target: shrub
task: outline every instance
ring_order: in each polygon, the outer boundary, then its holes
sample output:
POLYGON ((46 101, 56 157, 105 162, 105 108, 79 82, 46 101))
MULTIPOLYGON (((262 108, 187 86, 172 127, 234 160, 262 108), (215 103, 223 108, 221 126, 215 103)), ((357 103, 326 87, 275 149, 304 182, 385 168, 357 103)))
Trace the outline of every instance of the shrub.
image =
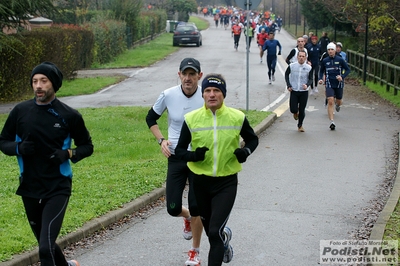
POLYGON ((43 61, 50 61, 56 64, 62 71, 66 79, 73 78, 76 70, 91 66, 93 59, 92 53, 93 47, 93 33, 80 27, 68 25, 58 25, 48 28, 43 28, 29 32, 11 36, 5 40, 6 44, 0 52, 1 59, 0 64, 0 102, 21 100, 27 94, 31 92, 29 79, 32 68, 43 61))
POLYGON ((94 48, 94 62, 102 64, 109 62, 115 57, 127 49, 126 36, 126 23, 124 22, 113 20, 108 19, 101 22, 99 21, 87 23, 85 26, 87 29, 93 32, 94 36, 95 43, 94 48))

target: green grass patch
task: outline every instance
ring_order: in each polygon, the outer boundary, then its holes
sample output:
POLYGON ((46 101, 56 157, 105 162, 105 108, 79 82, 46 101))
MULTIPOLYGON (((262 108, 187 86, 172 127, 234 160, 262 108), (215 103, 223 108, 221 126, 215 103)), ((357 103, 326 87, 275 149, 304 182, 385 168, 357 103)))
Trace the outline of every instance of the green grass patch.
POLYGON ((91 94, 96 92, 100 89, 117 83, 127 78, 126 76, 122 75, 117 75, 110 77, 97 77, 83 78, 79 78, 72 80, 68 80, 64 81, 61 89, 57 93, 57 97, 74 96, 87 94, 91 94))
POLYGON ((383 86, 377 83, 371 82, 372 81, 367 81, 366 84, 369 89, 377 93, 380 97, 385 99, 389 101, 398 107, 400 107, 400 91, 397 92, 397 95, 394 95, 394 89, 392 86, 389 91, 386 90, 386 86, 383 86))
MULTIPOLYGON (((386 225, 383 237, 383 240, 399 240, 400 238, 400 226, 399 228, 400 220, 400 203, 398 202, 393 213, 391 215, 386 225)), ((400 247, 398 247, 398 252, 400 252, 400 247)))
POLYGON ((139 46, 132 49, 127 50, 123 53, 116 57, 114 61, 105 64, 99 65, 94 65, 91 67, 97 69, 106 68, 112 68, 135 67, 145 67, 153 64, 173 53, 177 51, 180 48, 172 46, 173 33, 163 33, 157 37, 153 40, 149 42, 139 46))
MULTIPOLYGON (((110 211, 119 208, 125 203, 132 201, 142 195, 162 186, 165 181, 167 165, 167 159, 160 153, 160 148, 147 126, 145 118, 149 109, 148 107, 110 107, 106 108, 84 108, 79 110, 83 116, 88 129, 91 134, 94 146, 94 151, 93 155, 76 164, 72 164, 74 174, 72 195, 60 235, 65 235, 77 229, 85 223, 110 211)), ((31 249, 37 245, 28 223, 20 197, 15 194, 18 184, 19 171, 16 157, 0 154, 0 177, 2 181, 0 188, 0 244, 0 261, 9 260, 12 255, 31 249)), ((250 111, 245 112, 252 127, 258 124, 270 114, 270 112, 250 111)), ((167 136, 167 116, 165 113, 158 122, 165 136, 167 136)), ((0 123, 2 126, 7 118, 7 114, 0 114, 0 123)))
POLYGON ((190 16, 189 21, 190 22, 192 22, 196 24, 196 26, 200 31, 209 28, 209 22, 206 20, 202 18, 193 16, 190 16))

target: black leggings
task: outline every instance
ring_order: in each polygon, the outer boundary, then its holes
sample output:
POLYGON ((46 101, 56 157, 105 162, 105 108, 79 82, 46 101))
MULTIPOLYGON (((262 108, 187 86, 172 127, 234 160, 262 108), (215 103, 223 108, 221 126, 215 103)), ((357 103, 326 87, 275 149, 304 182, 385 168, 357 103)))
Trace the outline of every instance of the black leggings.
POLYGON ((313 64, 312 66, 312 70, 310 71, 313 71, 313 84, 312 82, 311 87, 312 89, 318 85, 319 77, 318 78, 319 72, 319 64, 313 64))
POLYGON ((246 38, 246 43, 248 44, 249 49, 251 45, 252 36, 248 36, 250 37, 245 36, 246 38), (247 39, 248 38, 249 38, 249 42, 247 43, 247 39))
POLYGON ((292 91, 290 94, 290 99, 289 103, 290 107, 290 112, 294 114, 295 113, 299 113, 298 118, 298 127, 302 127, 305 116, 305 109, 307 104, 308 98, 308 91, 306 90, 304 91, 292 91))
POLYGON ((193 182, 191 181, 193 177, 189 175, 190 171, 188 167, 187 168, 187 163, 181 160, 177 159, 175 155, 171 155, 168 159, 168 165, 166 186, 166 190, 167 212, 172 216, 178 216, 182 211, 182 199, 183 193, 188 179, 189 181, 188 203, 191 216, 197 216, 199 215, 195 198, 193 190, 193 182))
POLYGON ((59 234, 69 200, 69 196, 63 195, 59 195, 48 199, 35 199, 26 197, 22 197, 23 202, 28 220, 32 230, 39 244, 39 254, 41 266, 68 266, 67 262, 61 249, 56 243, 56 240, 59 234))
POLYGON ((273 75, 275 74, 275 70, 277 62, 277 56, 275 55, 267 55, 266 60, 267 58, 268 74, 269 79, 271 79, 271 74, 273 75))
POLYGON ((235 35, 233 36, 234 38, 234 44, 235 48, 238 48, 239 45, 240 35, 235 35))
POLYGON ((219 266, 222 264, 224 255, 223 232, 225 226, 228 220, 236 198, 238 181, 237 174, 224 177, 212 177, 201 175, 194 175, 193 184, 194 182, 194 190, 200 214, 205 232, 208 237, 210 245, 210 249, 208 257, 208 266, 219 266))

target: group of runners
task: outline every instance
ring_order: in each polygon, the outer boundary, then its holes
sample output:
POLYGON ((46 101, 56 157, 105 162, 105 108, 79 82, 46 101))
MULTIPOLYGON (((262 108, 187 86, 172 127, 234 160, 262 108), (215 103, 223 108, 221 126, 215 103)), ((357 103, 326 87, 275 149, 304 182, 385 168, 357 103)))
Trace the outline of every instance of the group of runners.
MULTIPOLYGON (((287 87, 290 92, 290 110, 294 118, 298 123, 298 132, 304 132, 303 122, 309 93, 311 95, 319 93, 318 89, 318 85, 325 85, 325 104, 330 122, 329 127, 332 131, 336 129, 334 118, 335 111, 339 113, 342 103, 344 82, 344 78, 351 72, 346 60, 346 53, 342 51, 343 45, 339 42, 331 42, 324 31, 320 39, 310 31, 309 35, 305 35, 297 39, 297 45, 290 52, 285 60, 288 65, 285 75, 285 79, 287 87)), ((250 50, 251 40, 255 38, 259 49, 260 63, 263 63, 264 54, 266 54, 266 61, 268 69, 268 80, 271 85, 275 80, 275 70, 277 62, 277 55, 281 55, 282 47, 280 43, 275 37, 276 31, 280 32, 282 22, 279 16, 279 25, 275 20, 267 19, 263 16, 252 16, 247 26, 247 20, 241 17, 234 17, 231 28, 234 41, 234 48, 237 52, 241 34, 243 31, 247 42, 246 48, 250 50)))

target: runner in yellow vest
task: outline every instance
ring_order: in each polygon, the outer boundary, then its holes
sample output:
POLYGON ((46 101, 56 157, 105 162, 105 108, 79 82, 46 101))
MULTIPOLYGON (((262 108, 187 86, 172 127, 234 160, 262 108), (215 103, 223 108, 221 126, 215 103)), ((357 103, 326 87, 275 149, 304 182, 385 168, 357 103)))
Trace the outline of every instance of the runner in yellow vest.
POLYGON ((258 146, 258 138, 243 112, 226 106, 223 101, 226 96, 226 83, 221 74, 208 74, 202 82, 202 94, 205 103, 203 107, 186 114, 180 137, 175 152, 177 157, 188 162, 188 166, 193 175, 193 188, 204 228, 209 239, 210 247, 208 262, 209 266, 221 265, 223 261, 227 263, 231 261, 233 256, 233 250, 229 242, 232 236, 232 232, 226 225, 236 197, 238 180, 237 174, 242 168, 241 163, 245 162, 247 158, 258 146), (244 139, 245 144, 243 148, 240 147, 240 137, 244 139), (191 151, 187 149, 190 143, 191 151))

